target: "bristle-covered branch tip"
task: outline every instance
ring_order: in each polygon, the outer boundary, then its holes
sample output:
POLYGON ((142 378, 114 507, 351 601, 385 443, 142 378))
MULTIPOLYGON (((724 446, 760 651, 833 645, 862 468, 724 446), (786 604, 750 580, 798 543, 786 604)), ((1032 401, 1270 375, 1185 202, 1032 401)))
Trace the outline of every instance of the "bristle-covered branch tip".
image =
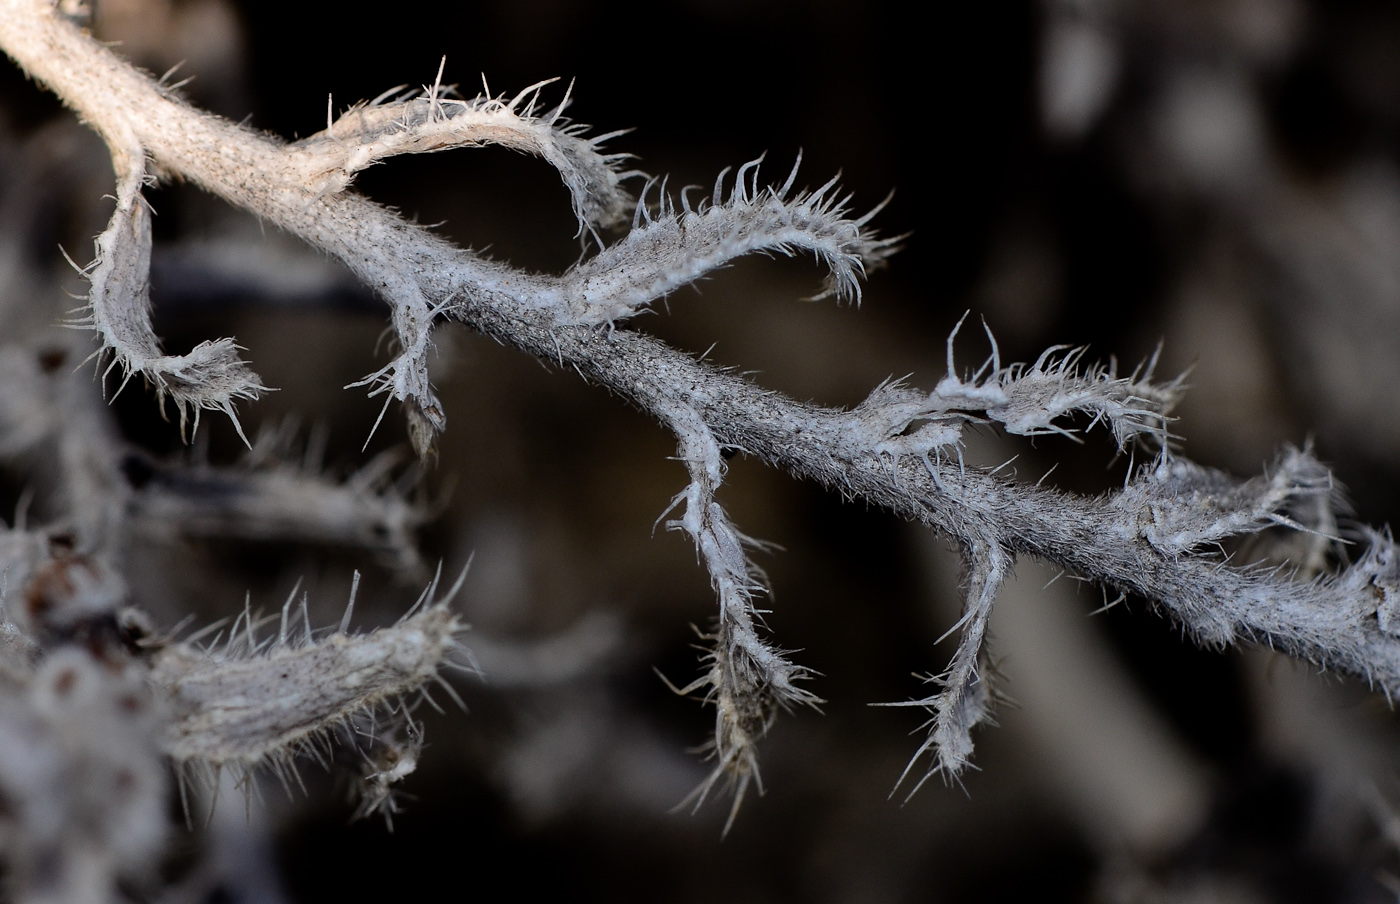
POLYGON ((297 754, 314 748, 333 728, 385 711, 399 724, 408 718, 403 701, 421 692, 462 649, 455 638, 465 629, 449 604, 461 581, 442 597, 436 598, 439 582, 435 577, 407 615, 395 625, 363 634, 348 634, 349 607, 340 629, 322 637, 311 631, 302 597, 301 627, 292 612, 295 592, 283 608, 278 632, 259 638, 258 627, 266 623, 246 611, 232 626, 226 644, 205 647, 186 642, 163 649, 152 664, 151 681, 167 702, 171 716, 161 745, 178 765, 199 772, 229 766, 243 771, 265 764, 280 772, 297 754))
POLYGON ((151 212, 140 192, 147 180, 145 149, 133 139, 127 147, 113 147, 113 160, 119 174, 115 209, 108 226, 96 240, 96 258, 85 272, 91 284, 84 315, 70 324, 95 329, 102 344, 93 357, 111 357, 111 367, 121 367, 124 385, 134 374, 140 374, 154 387, 160 402, 169 397, 179 412, 182 436, 189 410, 193 408, 196 431, 201 409, 224 411, 243 436, 234 405, 237 400, 255 400, 268 389, 238 356, 238 347, 230 338, 202 342, 185 355, 171 356, 163 353, 150 321, 151 212))
POLYGON ((793 191, 801 160, 800 154, 785 182, 779 187, 761 187, 758 180, 761 158, 741 166, 726 194, 727 169, 717 178, 712 198, 691 206, 688 186, 672 197, 662 182, 655 211, 646 204, 649 182, 636 206, 631 230, 625 238, 569 271, 547 292, 558 297, 560 322, 572 324, 616 323, 636 314, 647 305, 743 256, 756 253, 810 253, 829 270, 825 286, 813 299, 860 300, 860 279, 896 251, 901 238, 881 238, 867 226, 884 204, 855 219, 848 217, 850 197, 841 195, 835 178, 813 191, 793 191))

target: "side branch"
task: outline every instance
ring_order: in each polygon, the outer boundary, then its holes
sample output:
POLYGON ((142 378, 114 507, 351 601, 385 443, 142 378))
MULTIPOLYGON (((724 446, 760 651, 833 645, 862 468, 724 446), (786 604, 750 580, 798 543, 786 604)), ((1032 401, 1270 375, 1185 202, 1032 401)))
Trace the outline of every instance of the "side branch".
POLYGON ((682 406, 656 412, 679 438, 680 454, 692 481, 673 501, 672 508, 684 505, 680 518, 667 522, 667 529, 681 530, 691 537, 719 598, 720 610, 716 632, 703 638, 714 643, 705 658, 709 665, 706 674, 679 692, 685 694, 705 689, 705 699, 716 706, 716 723, 712 754, 716 764, 710 776, 691 794, 698 808, 714 785, 723 778, 732 784, 734 796, 725 831, 729 831, 751 780, 762 791, 755 747, 774 721, 777 709, 799 704, 817 706, 824 701, 795 684, 809 676, 807 670, 794 664, 762 638, 759 629, 762 619, 754 598, 768 590, 764 575, 747 557, 743 546, 756 544, 737 530, 714 497, 725 471, 721 448, 695 409, 682 406))

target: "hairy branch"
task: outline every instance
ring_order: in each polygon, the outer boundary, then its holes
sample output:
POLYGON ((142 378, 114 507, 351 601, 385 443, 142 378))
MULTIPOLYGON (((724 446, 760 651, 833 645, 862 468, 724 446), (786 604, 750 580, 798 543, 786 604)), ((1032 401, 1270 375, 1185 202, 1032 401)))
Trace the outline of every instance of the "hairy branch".
POLYGON ((716 705, 715 770, 692 794, 697 808, 717 781, 726 776, 734 785, 733 803, 725 831, 731 827, 750 781, 759 784, 756 744, 769 729, 778 709, 796 704, 819 705, 822 700, 795 685, 810 674, 787 659, 759 636, 757 623, 761 620, 753 598, 766 589, 763 575, 745 554, 743 546, 754 542, 737 531, 713 496, 725 473, 721 449, 705 422, 694 409, 683 405, 658 412, 680 439, 680 455, 691 475, 691 484, 672 502, 672 507, 685 503, 682 518, 667 523, 667 528, 681 530, 690 536, 709 573, 720 604, 719 625, 714 635, 703 635, 715 645, 707 655, 710 671, 679 693, 708 689, 706 699, 716 705))
POLYGON ((254 618, 247 611, 231 628, 226 646, 207 650, 188 643, 166 648, 156 657, 150 681, 168 696, 173 713, 163 745, 178 765, 251 767, 268 761, 279 767, 334 727, 418 691, 433 678, 456 647, 454 636, 463 629, 445 601, 433 602, 436 579, 420 598, 413 611, 394 626, 358 636, 346 634, 350 612, 340 630, 324 638, 315 638, 304 615, 300 627, 291 618, 292 599, 284 605, 278 634, 258 639, 254 618))

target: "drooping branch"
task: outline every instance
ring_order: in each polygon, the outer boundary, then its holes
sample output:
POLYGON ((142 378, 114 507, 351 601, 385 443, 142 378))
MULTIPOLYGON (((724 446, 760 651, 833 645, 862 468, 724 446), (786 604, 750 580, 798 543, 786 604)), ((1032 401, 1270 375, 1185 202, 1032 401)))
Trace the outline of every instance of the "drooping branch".
POLYGON ((767 590, 765 576, 748 558, 743 546, 754 543, 736 529, 714 497, 726 470, 720 447, 706 423, 693 408, 681 405, 656 412, 679 438, 680 456, 692 478, 689 486, 673 500, 672 508, 683 506, 680 518, 667 522, 668 529, 681 530, 692 538, 719 600, 720 609, 716 631, 703 637, 713 644, 706 657, 709 667, 706 674, 678 692, 684 694, 702 690, 717 711, 712 753, 716 763, 709 777, 691 795, 698 808, 718 781, 726 779, 733 784, 733 802, 725 831, 731 826, 751 781, 761 789, 756 745, 771 727, 779 708, 789 709, 796 704, 816 706, 824 701, 796 684, 811 676, 807 670, 793 663, 760 636, 761 617, 754 598, 767 590))
POLYGON ((73 323, 93 327, 104 343, 94 357, 112 356, 112 367, 121 366, 127 380, 139 373, 153 385, 161 402, 170 397, 180 414, 182 434, 190 408, 194 411, 196 429, 201 409, 222 410, 243 435, 233 405, 236 400, 255 399, 267 389, 239 357, 237 347, 230 338, 204 342, 183 356, 164 355, 151 323, 150 272, 152 236, 151 215, 140 193, 147 177, 144 147, 130 135, 120 144, 112 144, 112 159, 118 174, 116 206, 109 225, 96 240, 97 255, 87 274, 92 285, 84 315, 73 323))
POLYGON ((989 676, 985 675, 984 640, 987 626, 997 594, 1008 576, 1011 564, 1010 555, 996 543, 985 541, 965 545, 963 549, 966 590, 963 615, 952 630, 961 630, 962 634, 957 651, 946 673, 931 680, 943 689, 928 698, 904 704, 925 707, 933 713, 928 736, 909 763, 901 782, 925 754, 931 754, 934 762, 924 779, 938 772, 955 776, 970 762, 973 746, 971 731, 990 716, 992 695, 989 676))

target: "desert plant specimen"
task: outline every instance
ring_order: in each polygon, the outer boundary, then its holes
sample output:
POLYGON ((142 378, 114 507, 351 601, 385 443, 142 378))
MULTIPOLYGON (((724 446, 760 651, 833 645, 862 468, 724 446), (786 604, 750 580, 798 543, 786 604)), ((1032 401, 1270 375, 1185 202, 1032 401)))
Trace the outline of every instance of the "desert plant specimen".
MULTIPOLYGON (((830 270, 825 295, 856 300, 863 271, 884 262, 897 244, 872 232, 870 214, 853 215, 834 182, 801 191, 795 167, 769 188, 756 161, 720 176, 705 201, 648 180, 635 200, 623 189, 626 163, 542 101, 538 86, 513 97, 460 98, 436 82, 419 93, 393 93, 330 118, 325 131, 288 145, 198 111, 94 41, 46 1, 12 0, 0 7, 0 47, 104 136, 117 173, 116 210, 98 241, 82 323, 97 333, 99 366, 141 379, 194 430, 203 409, 228 413, 265 390, 230 339, 201 345, 185 356, 164 354, 149 323, 150 221, 141 192, 151 178, 182 177, 337 257, 390 305, 398 356, 362 383, 402 408, 416 450, 427 456, 448 418, 428 378, 427 359, 437 323, 454 320, 616 392, 672 431, 689 478, 667 523, 692 539, 720 603, 702 678, 685 689, 715 704, 714 770, 697 795, 730 780, 736 806, 758 771, 757 744, 782 708, 818 702, 806 671, 765 637, 756 603, 765 582, 745 551, 752 544, 716 501, 730 455, 745 454, 922 523, 954 540, 964 560, 966 592, 959 649, 932 694, 913 702, 933 715, 913 765, 917 775, 958 774, 972 756, 972 729, 987 716, 991 696, 981 646, 991 606, 1017 555, 1039 557, 1111 589, 1150 599, 1204 644, 1260 643, 1368 680, 1388 695, 1400 687, 1400 633, 1395 628, 1396 552, 1387 535, 1363 531, 1351 565, 1335 572, 1337 528, 1329 473, 1305 450, 1287 449, 1267 474, 1242 482, 1173 454, 1168 419, 1181 388, 1145 367, 1128 375, 1085 363, 1074 349, 1051 349, 1030 365, 1003 364, 996 348, 978 369, 960 368, 950 336, 946 376, 930 390, 888 381, 849 411, 795 402, 629 328, 631 319, 671 292, 747 253, 803 251, 830 270), (529 273, 465 252, 353 192, 354 174, 387 156, 498 143, 540 156, 558 170, 598 251, 558 277, 529 273), (1120 450, 1140 461, 1120 493, 1082 498, 963 462, 964 429, 981 422, 1022 437, 1071 431, 1087 422, 1109 429, 1120 450), (1299 534, 1291 558, 1281 564, 1225 555, 1224 543, 1276 529, 1299 534), (630 218, 631 230, 611 243, 603 237, 630 218)), ((160 756, 190 768, 270 764, 331 726, 364 717, 432 680, 455 644, 456 620, 430 589, 422 609, 381 634, 317 636, 297 624, 291 600, 275 630, 245 615, 220 647, 160 643, 127 604, 113 568, 123 522, 172 505, 171 481, 122 481, 119 455, 100 433, 64 419, 30 428, 33 437, 61 430, 93 481, 74 492, 70 535, 18 525, 6 536, 15 719, 57 726, 32 729, 39 737, 65 738, 66 702, 130 713, 131 757, 145 764, 134 800, 147 814, 162 792, 160 756), (302 676, 327 676, 359 693, 339 697, 302 676), (278 704, 277 714, 253 708, 225 718, 252 697, 278 704)), ((159 844, 159 831, 121 832, 116 805, 101 798, 73 805, 113 823, 100 837, 124 839, 64 855, 93 861, 94 887, 159 844)), ((415 517, 387 490, 346 496, 351 525, 375 519, 400 526, 415 517)), ((58 844, 25 824, 22 807, 13 832, 17 862, 36 857, 23 844, 58 844)), ((32 356, 13 367, 42 393, 42 361, 32 356)), ((370 773, 372 793, 405 770, 395 766, 370 773)), ((339 489, 300 481, 328 505, 339 489)), ((398 761, 410 764, 416 752, 405 742, 398 761)), ((23 444, 18 425, 3 441, 23 444)))

